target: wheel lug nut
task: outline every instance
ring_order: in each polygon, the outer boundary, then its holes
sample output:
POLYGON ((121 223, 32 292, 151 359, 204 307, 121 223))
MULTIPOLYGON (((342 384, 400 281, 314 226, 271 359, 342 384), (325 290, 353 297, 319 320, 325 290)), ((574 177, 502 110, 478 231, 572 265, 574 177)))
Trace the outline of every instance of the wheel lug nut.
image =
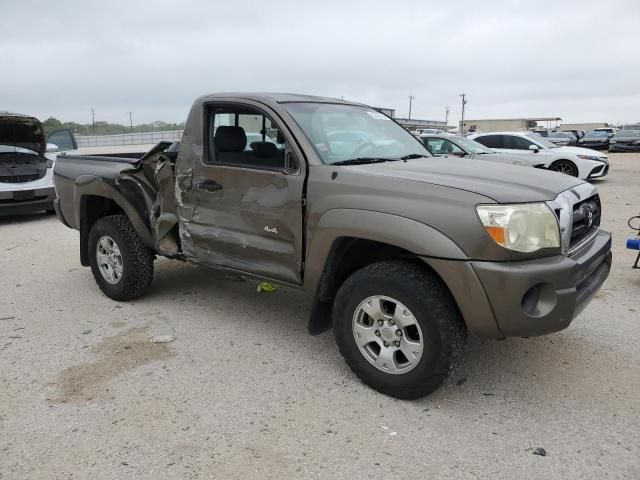
POLYGON ((385 347, 388 347, 389 346, 388 342, 385 341, 384 344, 385 347))
POLYGON ((400 337, 404 334, 402 332, 401 330, 397 330, 396 333, 397 336, 400 337))
POLYGON ((395 325, 395 321, 392 319, 388 322, 391 326, 395 325))
POLYGON ((384 321, 382 320, 378 320, 378 324, 381 328, 384 324, 384 321))
POLYGON ((375 335, 379 337, 381 334, 379 330, 375 330, 375 335))
POLYGON ((394 345, 397 347, 401 346, 400 345, 400 341, 394 341, 394 345))

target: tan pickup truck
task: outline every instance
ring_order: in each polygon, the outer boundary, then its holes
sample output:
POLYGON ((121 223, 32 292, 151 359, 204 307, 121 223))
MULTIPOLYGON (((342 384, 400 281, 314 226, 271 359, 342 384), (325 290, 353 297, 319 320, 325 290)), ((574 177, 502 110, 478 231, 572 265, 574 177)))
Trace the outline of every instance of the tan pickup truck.
POLYGON ((530 168, 474 160, 432 157, 421 142, 391 119, 369 106, 333 99, 299 95, 227 93, 204 96, 194 102, 180 144, 162 143, 140 158, 60 156, 54 168, 57 215, 65 225, 80 230, 80 262, 90 268, 104 294, 118 301, 135 299, 151 286, 156 255, 226 269, 308 291, 312 298, 308 330, 315 335, 332 327, 340 350, 350 367, 365 383, 382 392, 402 398, 416 398, 434 391, 449 378, 463 355, 468 334, 493 338, 540 335, 564 329, 579 314, 608 276, 611 263, 611 236, 600 228, 601 204, 595 187, 571 176, 530 168))

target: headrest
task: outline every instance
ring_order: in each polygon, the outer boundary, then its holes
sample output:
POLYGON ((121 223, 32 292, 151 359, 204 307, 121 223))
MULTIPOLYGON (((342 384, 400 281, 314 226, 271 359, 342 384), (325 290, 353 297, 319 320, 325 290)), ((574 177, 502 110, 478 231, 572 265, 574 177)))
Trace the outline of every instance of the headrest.
POLYGON ((275 144, 270 142, 252 142, 250 145, 251 148, 258 157, 272 157, 278 154, 278 150, 275 144))
POLYGON ((278 144, 284 144, 285 142, 285 138, 281 131, 279 130, 278 129, 276 137, 277 136, 276 140, 278 144))
POLYGON ((216 131, 214 138, 214 142, 216 151, 223 152, 241 152, 245 150, 247 142, 246 135, 243 128, 236 126, 219 126, 216 131))

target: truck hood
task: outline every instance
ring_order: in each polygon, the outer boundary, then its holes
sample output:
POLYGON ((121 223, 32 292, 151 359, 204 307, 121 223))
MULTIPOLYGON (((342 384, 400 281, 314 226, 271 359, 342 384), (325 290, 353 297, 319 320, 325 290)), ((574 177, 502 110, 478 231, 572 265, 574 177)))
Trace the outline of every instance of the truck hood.
POLYGON ((0 145, 5 146, 22 148, 30 150, 40 155, 44 155, 46 148, 46 136, 42 124, 37 118, 19 114, 7 113, 0 113, 0 145))
POLYGON ((448 187, 475 193, 502 203, 536 202, 553 200, 559 193, 585 182, 571 176, 544 170, 491 162, 480 162, 476 159, 463 159, 453 162, 448 158, 422 158, 406 161, 397 161, 357 166, 346 166, 342 168, 359 168, 362 173, 448 187))

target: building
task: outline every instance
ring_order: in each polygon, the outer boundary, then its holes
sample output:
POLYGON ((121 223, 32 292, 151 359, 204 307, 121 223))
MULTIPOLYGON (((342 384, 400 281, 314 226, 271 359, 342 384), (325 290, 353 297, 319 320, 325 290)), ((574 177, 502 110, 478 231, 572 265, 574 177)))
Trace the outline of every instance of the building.
POLYGON ((533 129, 542 128, 552 129, 557 127, 559 122, 563 119, 559 117, 539 117, 537 118, 525 118, 495 119, 465 120, 464 124, 460 122, 459 127, 459 131, 463 133, 473 132, 510 131, 528 131, 533 129), (537 123, 542 121, 543 125, 537 123))
POLYGON ((413 119, 404 118, 396 117, 395 120, 402 126, 410 131, 414 131, 420 129, 437 129, 445 131, 454 128, 447 125, 444 121, 413 119))
POLYGON ((560 130, 583 130, 588 132, 597 128, 607 127, 611 125, 604 122, 596 123, 562 123, 560 126, 560 130))
POLYGON ((395 109, 377 107, 373 107, 378 111, 392 118, 409 131, 414 131, 418 129, 437 129, 445 131, 453 129, 455 127, 448 126, 444 121, 428 120, 398 117, 395 116, 395 109))

